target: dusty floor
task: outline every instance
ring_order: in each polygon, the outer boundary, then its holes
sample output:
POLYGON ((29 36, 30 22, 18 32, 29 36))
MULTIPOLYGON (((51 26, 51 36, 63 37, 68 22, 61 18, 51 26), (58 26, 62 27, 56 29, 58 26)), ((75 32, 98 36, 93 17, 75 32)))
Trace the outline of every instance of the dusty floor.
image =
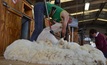
POLYGON ((7 60, 3 58, 5 57, 1 56, 0 57, 0 65, 47 65, 45 64, 35 64, 29 63, 18 61, 7 60))
POLYGON ((23 62, 17 61, 13 61, 4 59, 4 57, 2 56, 0 56, 0 65, 47 65, 45 64, 34 64, 23 62))

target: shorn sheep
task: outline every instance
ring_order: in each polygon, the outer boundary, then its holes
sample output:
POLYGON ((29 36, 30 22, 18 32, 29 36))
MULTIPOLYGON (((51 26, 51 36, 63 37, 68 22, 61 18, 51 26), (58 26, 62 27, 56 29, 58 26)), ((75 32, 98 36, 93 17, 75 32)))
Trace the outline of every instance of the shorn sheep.
MULTIPOLYGON (((57 44, 58 40, 59 39, 56 39, 54 35, 50 33, 50 29, 51 28, 47 27, 44 29, 43 30, 40 34, 37 39, 37 41, 39 41, 44 40, 42 41, 50 40, 53 44, 57 44)), ((57 23, 51 26, 51 27, 54 32, 54 34, 55 34, 61 31, 62 29, 62 24, 61 23, 57 23)))

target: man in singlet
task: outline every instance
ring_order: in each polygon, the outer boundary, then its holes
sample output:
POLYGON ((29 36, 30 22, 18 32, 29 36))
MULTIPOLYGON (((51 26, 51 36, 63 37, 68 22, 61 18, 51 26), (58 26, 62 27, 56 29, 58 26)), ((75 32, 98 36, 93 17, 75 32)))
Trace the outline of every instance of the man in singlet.
POLYGON ((36 3, 36 5, 34 6, 34 17, 35 17, 35 29, 30 39, 32 42, 33 40, 37 40, 38 35, 40 34, 42 31, 43 30, 43 20, 44 20, 44 15, 46 15, 47 16, 47 11, 48 11, 49 16, 52 18, 52 20, 53 20, 59 23, 62 23, 62 31, 61 32, 62 32, 62 36, 64 37, 66 33, 66 28, 68 23, 71 23, 71 17, 70 17, 68 12, 61 8, 62 8, 56 5, 53 4, 50 4, 50 3, 46 3, 46 6, 45 6, 45 3, 44 2, 38 2, 38 3, 36 3), (47 6, 47 11, 46 11, 46 6, 47 6))

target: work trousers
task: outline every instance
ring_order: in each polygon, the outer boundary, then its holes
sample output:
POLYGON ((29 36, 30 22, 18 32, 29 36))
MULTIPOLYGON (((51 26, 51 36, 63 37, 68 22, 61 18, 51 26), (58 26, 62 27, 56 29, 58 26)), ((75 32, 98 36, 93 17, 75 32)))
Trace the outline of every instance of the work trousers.
POLYGON ((107 57, 107 52, 103 52, 103 53, 105 57, 106 59, 107 57))
POLYGON ((45 6, 43 2, 41 2, 37 3, 34 7, 34 14, 35 24, 35 28, 32 35, 31 36, 30 41, 34 41, 35 40, 36 41, 40 33, 42 32, 43 28, 43 23, 45 10, 45 6))

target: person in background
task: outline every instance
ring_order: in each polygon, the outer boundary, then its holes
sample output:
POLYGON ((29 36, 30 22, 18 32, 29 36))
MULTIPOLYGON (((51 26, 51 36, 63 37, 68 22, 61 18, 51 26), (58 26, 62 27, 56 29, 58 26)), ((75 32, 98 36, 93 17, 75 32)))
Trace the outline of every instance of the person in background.
POLYGON ((34 7, 34 11, 35 25, 35 29, 32 35, 31 36, 30 41, 34 41, 35 40, 36 42, 38 35, 42 32, 43 28, 43 23, 44 15, 47 16, 47 12, 48 11, 49 17, 51 17, 53 21, 60 23, 62 23, 62 32, 61 30, 62 34, 63 38, 64 37, 66 33, 66 29, 69 22, 70 25, 72 21, 70 15, 69 17, 69 13, 60 7, 56 5, 48 3, 46 3, 47 7, 47 10, 46 12, 46 7, 44 2, 39 2, 37 3, 36 3, 34 7))
POLYGON ((107 39, 107 33, 104 33, 105 37, 106 35, 106 41, 107 39))
POLYGON ((95 43, 97 48, 102 51, 105 57, 107 58, 107 40, 105 35, 99 32, 96 32, 98 31, 94 29, 90 29, 89 34, 90 36, 95 38, 95 43))

